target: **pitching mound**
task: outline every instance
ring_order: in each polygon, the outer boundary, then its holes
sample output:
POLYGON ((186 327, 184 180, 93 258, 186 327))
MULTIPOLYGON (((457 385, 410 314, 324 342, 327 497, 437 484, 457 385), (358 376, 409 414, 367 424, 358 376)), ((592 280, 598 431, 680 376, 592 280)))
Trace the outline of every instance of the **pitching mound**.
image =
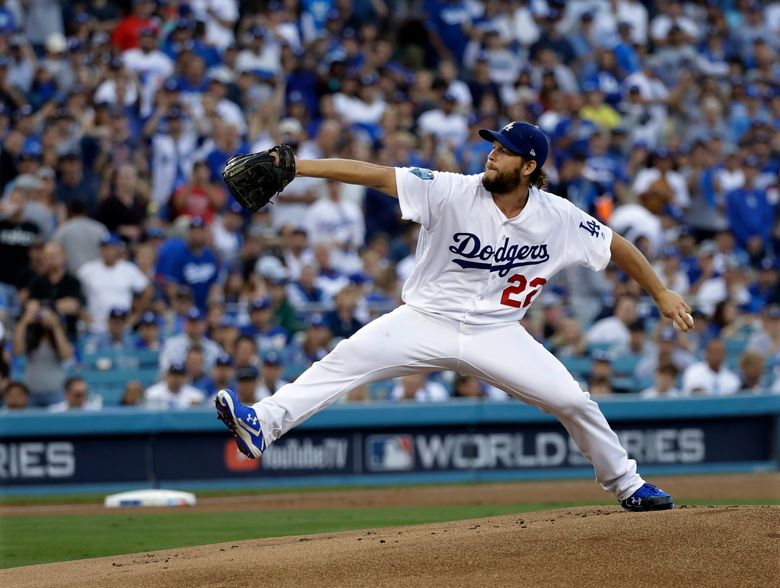
POLYGON ((624 512, 617 507, 586 507, 440 524, 250 541, 18 568, 0 572, 0 585, 23 587, 64 586, 136 587, 225 586, 426 586, 547 586, 551 585, 604 586, 651 585, 768 586, 780 576, 780 506, 684 507, 670 511, 637 514, 624 512))

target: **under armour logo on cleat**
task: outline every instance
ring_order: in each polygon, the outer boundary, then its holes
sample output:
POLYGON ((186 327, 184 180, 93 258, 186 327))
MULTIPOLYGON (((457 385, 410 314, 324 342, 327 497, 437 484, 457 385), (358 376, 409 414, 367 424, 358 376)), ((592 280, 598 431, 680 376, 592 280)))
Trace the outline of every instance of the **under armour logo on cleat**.
POLYGON ((257 424, 258 420, 255 416, 249 415, 247 415, 246 420, 249 423, 253 425, 253 426, 257 424))
POLYGON ((637 497, 631 497, 630 500, 631 504, 637 506, 641 505, 642 499, 637 497))

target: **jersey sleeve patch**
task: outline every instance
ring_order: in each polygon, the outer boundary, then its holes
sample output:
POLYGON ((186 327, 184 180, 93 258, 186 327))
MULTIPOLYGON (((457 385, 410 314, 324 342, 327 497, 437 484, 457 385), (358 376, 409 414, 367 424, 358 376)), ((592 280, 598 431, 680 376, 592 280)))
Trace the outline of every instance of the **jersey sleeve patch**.
POLYGON ((433 180, 434 176, 432 171, 427 169, 419 168, 414 168, 409 170, 410 173, 416 176, 422 180, 433 180))

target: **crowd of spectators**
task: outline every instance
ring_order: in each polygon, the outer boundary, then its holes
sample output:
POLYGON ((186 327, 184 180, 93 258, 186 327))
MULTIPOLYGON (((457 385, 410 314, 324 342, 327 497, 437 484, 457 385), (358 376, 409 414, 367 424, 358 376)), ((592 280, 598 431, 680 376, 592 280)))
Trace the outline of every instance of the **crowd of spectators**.
MULTIPOLYGON (((120 403, 163 408, 203 403, 221 386, 235 385, 245 403, 273 392, 367 322, 400 304, 400 287, 413 266, 418 227, 401 219, 397 201, 370 189, 299 177, 267 208, 249 215, 227 195, 219 173, 230 155, 288 142, 301 158, 341 157, 471 174, 480 172, 491 146, 477 135, 481 127, 496 129, 512 120, 531 120, 551 137, 550 189, 617 229, 647 255, 664 281, 695 307, 696 330, 681 335, 657 315, 651 300, 613 266, 599 274, 573 267, 551 281, 522 324, 573 370, 592 394, 634 393, 640 397, 780 391, 780 318, 778 190, 780 163, 780 2, 725 1, 547 0, 138 0, 117 3, 104 0, 0 0, 0 374, 4 409, 42 405, 57 410, 100 406, 100 386, 88 376, 109 356, 111 369, 133 368, 133 355, 151 353, 156 360, 157 383, 127 382, 120 403)), ((438 401, 455 396, 501 398, 503 393, 471 377, 409 375, 381 392, 382 399, 438 401)), ((378 396, 365 387, 350 394, 353 402, 378 396)))

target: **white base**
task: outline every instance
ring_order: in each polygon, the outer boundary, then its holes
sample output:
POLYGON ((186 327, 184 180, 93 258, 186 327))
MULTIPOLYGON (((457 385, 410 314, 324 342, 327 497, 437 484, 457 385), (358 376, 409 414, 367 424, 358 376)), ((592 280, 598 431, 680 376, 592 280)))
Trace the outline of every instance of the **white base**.
POLYGON ((180 491, 159 489, 149 489, 145 490, 140 490, 124 492, 107 496, 104 502, 104 506, 108 508, 131 507, 159 507, 182 506, 192 506, 196 504, 196 498, 194 494, 180 491))

